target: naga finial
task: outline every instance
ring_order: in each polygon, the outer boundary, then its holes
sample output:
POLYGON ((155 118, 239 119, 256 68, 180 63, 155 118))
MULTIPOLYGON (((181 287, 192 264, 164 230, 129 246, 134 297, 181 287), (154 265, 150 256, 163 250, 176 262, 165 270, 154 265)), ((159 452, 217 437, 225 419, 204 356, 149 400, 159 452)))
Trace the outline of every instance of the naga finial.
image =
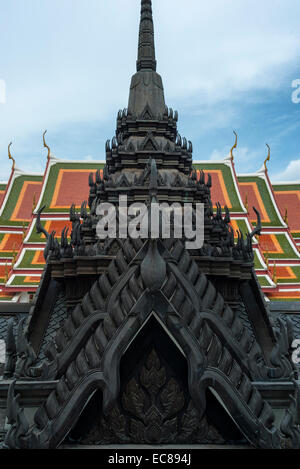
POLYGON ((17 254, 16 250, 17 246, 15 242, 13 245, 12 261, 12 268, 13 268, 16 262, 17 254))
POLYGON ((269 271, 269 252, 267 249, 266 252, 264 254, 265 259, 267 268, 269 271))
POLYGON ((272 278, 273 282, 277 285, 277 268, 276 263, 274 260, 273 269, 273 273, 272 278))
POLYGON ((10 144, 8 146, 8 154, 9 160, 10 158, 13 162, 12 166, 12 170, 16 169, 15 168, 15 159, 12 157, 10 149, 12 144, 12 142, 10 142, 10 144))
POLYGON ((248 196, 248 194, 246 194, 246 196, 245 200, 244 205, 248 213, 249 209, 248 196))
POLYGON ((22 223, 22 241, 24 241, 26 237, 26 226, 24 220, 22 223))
POLYGON ((33 195, 32 208, 32 213, 34 213, 37 203, 36 202, 36 195, 35 191, 33 195))
POLYGON ((8 264, 6 260, 5 267, 4 283, 6 284, 8 280, 9 276, 8 264))
POLYGON ((268 149, 268 155, 264 162, 264 166, 266 171, 267 171, 267 162, 270 161, 271 152, 270 147, 266 142, 266 145, 268 149))
POLYGON ((233 146, 230 151, 231 158, 232 162, 234 160, 233 151, 233 150, 237 148, 238 138, 238 136, 236 132, 234 130, 233 132, 235 136, 235 142, 233 146))
POLYGON ((45 130, 43 134, 43 144, 46 149, 47 147, 48 152, 47 157, 48 160, 50 157, 50 148, 46 143, 45 139, 45 135, 47 132, 47 130, 45 130))
POLYGON ((285 211, 284 221, 287 226, 288 224, 288 208, 286 208, 285 211))

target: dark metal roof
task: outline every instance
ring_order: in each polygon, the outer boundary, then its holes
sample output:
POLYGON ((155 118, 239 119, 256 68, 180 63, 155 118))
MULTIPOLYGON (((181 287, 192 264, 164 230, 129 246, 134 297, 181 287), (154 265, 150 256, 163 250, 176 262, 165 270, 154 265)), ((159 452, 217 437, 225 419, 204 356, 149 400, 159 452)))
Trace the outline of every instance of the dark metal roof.
POLYGON ((24 303, 4 302, 0 302, 0 315, 5 314, 11 314, 28 313, 31 307, 31 303, 24 303))

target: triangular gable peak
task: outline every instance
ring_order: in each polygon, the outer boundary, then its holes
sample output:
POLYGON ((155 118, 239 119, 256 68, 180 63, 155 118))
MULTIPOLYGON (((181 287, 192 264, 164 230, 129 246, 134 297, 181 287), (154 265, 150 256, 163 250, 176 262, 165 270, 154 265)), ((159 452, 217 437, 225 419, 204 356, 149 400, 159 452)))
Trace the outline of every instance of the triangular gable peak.
POLYGON ((152 112, 149 104, 147 103, 141 115, 141 119, 144 120, 150 120, 154 119, 154 116, 152 112))
MULTIPOLYGON (((193 399, 197 405, 200 421, 206 410, 205 390, 209 387, 224 401, 229 412, 252 444, 263 447, 278 447, 284 443, 284 437, 273 425, 274 418, 271 408, 252 384, 251 379, 261 372, 254 367, 250 372, 248 362, 255 362, 255 356, 260 353, 249 332, 216 291, 204 274, 200 273, 181 243, 169 244, 167 252, 163 245, 153 251, 153 243, 139 241, 132 243, 128 240, 124 243, 122 268, 115 269, 121 260, 120 254, 113 262, 110 275, 103 274, 58 331, 55 338, 56 346, 49 347, 46 352, 50 362, 47 374, 58 379, 56 387, 36 412, 33 426, 26 425, 26 431, 20 432, 16 422, 12 418, 12 425, 6 437, 6 445, 31 448, 53 448, 63 441, 73 424, 72 415, 76 409, 77 415, 83 411, 84 404, 99 388, 103 397, 103 409, 107 416, 116 404, 120 389, 119 372, 122 357, 131 343, 137 339, 145 324, 154 315, 173 339, 189 364, 189 378, 188 385, 193 399), (87 336, 86 321, 94 325, 92 334, 87 336), (66 338, 63 331, 69 331, 70 320, 74 326, 73 333, 66 338), (135 287, 130 286, 129 278, 135 278, 135 287), (158 261, 161 265, 159 276, 155 265, 158 261), (194 337, 193 342, 188 339, 189 335, 194 337), (80 343, 75 337, 82 336, 80 343)), ((10 389, 8 407, 16 405, 13 382, 10 389)), ((268 342, 266 333, 264 354, 268 354, 268 342)), ((29 334, 39 331, 37 326, 35 330, 29 328, 29 334)), ((261 328, 271 327, 262 322, 261 328)), ((156 443, 161 441, 158 434, 156 443)), ((34 309, 31 314, 34 319, 34 309)))
POLYGON ((150 152, 154 151, 155 152, 160 150, 158 149, 160 149, 158 144, 154 138, 153 134, 150 132, 149 132, 146 137, 140 145, 139 150, 142 151, 150 151, 150 152))

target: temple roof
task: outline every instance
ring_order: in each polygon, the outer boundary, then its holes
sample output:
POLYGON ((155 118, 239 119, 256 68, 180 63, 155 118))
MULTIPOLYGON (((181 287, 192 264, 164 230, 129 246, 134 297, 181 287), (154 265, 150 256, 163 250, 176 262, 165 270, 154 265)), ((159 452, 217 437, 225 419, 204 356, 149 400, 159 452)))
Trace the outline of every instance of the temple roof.
MULTIPOLYGON (((252 205, 258 207, 262 214, 263 231, 258 244, 254 244, 255 265, 259 281, 267 297, 283 299, 290 296, 290 291, 282 291, 281 284, 287 289, 297 289, 292 298, 300 297, 300 285, 299 252, 291 235, 284 225, 280 209, 276 203, 278 188, 282 189, 282 185, 275 185, 275 199, 270 192, 269 183, 265 177, 256 175, 236 176, 234 166, 230 160, 226 159, 219 161, 195 161, 194 165, 197 170, 202 169, 212 177, 212 202, 220 201, 223 207, 227 205, 231 213, 231 224, 236 234, 239 229, 245 235, 251 232, 255 221, 252 211, 252 205), (275 271, 277 284, 272 280, 275 261, 276 263, 275 271), (245 206, 246 198, 249 209, 249 215, 245 206)), ((2 244, 0 256, 3 260, 0 264, 0 281, 6 284, 6 290, 15 292, 24 291, 35 292, 45 263, 43 252, 46 241, 44 235, 36 233, 36 210, 46 204, 45 212, 41 215, 41 223, 48 232, 56 231, 58 239, 63 228, 67 226, 70 232, 69 210, 72 202, 79 208, 82 200, 87 200, 89 191, 88 180, 89 173, 104 166, 104 162, 81 162, 53 159, 47 166, 44 177, 25 175, 19 176, 16 185, 14 180, 10 182, 10 191, 6 203, 12 198, 22 197, 22 188, 25 182, 38 182, 43 186, 39 188, 40 198, 36 200, 37 207, 30 219, 26 216, 19 222, 15 232, 5 230, 7 224, 0 226, 0 240, 2 244), (15 262, 11 270, 13 258, 15 262), (5 280, 9 273, 9 279, 5 280)), ((10 213, 6 204, 2 209, 2 213, 10 213)), ((289 185, 297 192, 298 185, 289 185)), ((22 206, 23 197, 18 205, 22 206)), ((11 215, 9 221, 14 222, 11 215)))
POLYGON ((300 242, 300 217, 293 215, 300 213, 300 182, 293 183, 275 183, 273 186, 276 202, 281 211, 282 215, 288 219, 288 222, 291 233, 295 241, 299 246, 300 242))
MULTIPOLYGON (((0 194, 1 198, 0 213, 0 287, 7 283, 12 267, 16 260, 19 254, 26 229, 32 218, 32 214, 40 194, 43 179, 42 175, 28 174, 13 166, 13 168, 8 183, 4 183, 0 185, 0 194)), ((11 293, 7 292, 2 295, 5 300, 14 298, 11 293)))
MULTIPOLYGON (((90 179, 90 173, 98 170, 101 178, 105 161, 70 161, 56 158, 51 152, 44 139, 44 145, 49 151, 44 175, 26 174, 14 166, 8 184, 0 183, 0 286, 5 294, 36 291, 45 263, 43 252, 46 241, 44 233, 36 233, 37 211, 44 207, 40 224, 47 233, 55 232, 58 240, 64 227, 68 228, 70 237, 71 227, 69 212, 73 203, 78 211, 83 201, 89 201, 91 187, 94 183, 94 176, 90 179)), ((220 161, 194 161, 194 166, 198 173, 202 170, 211 176, 211 197, 215 213, 217 201, 223 208, 227 206, 230 212, 232 226, 235 239, 240 231, 246 238, 256 225, 256 215, 253 206, 260 211, 262 225, 261 237, 253 237, 254 266, 263 290, 268 299, 291 289, 300 297, 300 255, 297 243, 300 247, 300 224, 296 217, 288 216, 300 207, 300 183, 276 184, 273 188, 265 168, 255 173, 236 176, 232 154, 220 161)), ((187 178, 192 170, 192 143, 179 135, 177 128, 178 113, 166 107, 162 80, 156 69, 154 30, 151 0, 142 0, 138 43, 137 72, 132 76, 128 108, 118 112, 116 133, 111 142, 107 141, 105 147, 107 168, 116 187, 124 170, 139 177, 146 166, 150 156, 155 159, 158 169, 173 174, 179 172, 187 178)), ((168 180, 168 190, 173 190, 174 181, 168 180)), ((135 185, 124 176, 123 184, 135 185)))
POLYGON ((22 227, 24 222, 27 224, 30 222, 32 212, 41 192, 43 175, 29 174, 15 170, 12 175, 9 182, 5 188, 5 192, 2 196, 2 202, 0 210, 0 226, 15 227, 22 227))
MULTIPOLYGON (((1 209, 0 244, 0 285, 5 285, 3 294, 13 299, 13 294, 22 291, 34 292, 38 285, 45 263, 43 251, 46 242, 44 234, 36 234, 36 211, 45 204, 45 210, 41 217, 42 226, 49 232, 56 231, 58 238, 65 225, 71 232, 71 224, 69 218, 69 209, 73 202, 79 210, 82 200, 88 200, 89 190, 88 179, 90 172, 104 167, 104 162, 80 162, 51 158, 46 167, 44 176, 21 174, 12 178, 8 184, 2 186, 6 191, 6 197, 1 209), (18 205, 22 218, 16 220, 16 210, 11 210, 18 205), (31 215, 34 199, 36 193, 36 206, 35 213, 31 215)), ((236 175, 233 163, 228 158, 220 161, 195 161, 194 166, 198 171, 202 169, 212 176, 212 200, 216 209, 215 203, 219 200, 223 207, 227 205, 231 213, 231 224, 237 237, 237 230, 241 230, 244 235, 250 233, 256 221, 252 206, 257 207, 262 215, 262 233, 258 240, 254 240, 254 254, 255 266, 260 284, 268 298, 273 300, 300 299, 300 255, 297 245, 297 217, 288 216, 292 231, 284 223, 284 213, 286 208, 291 215, 297 208, 295 204, 300 193, 300 183, 279 184, 271 185, 267 177, 263 174, 236 175), (277 283, 272 280, 275 274, 277 283)))
POLYGON ((211 174, 212 180, 211 196, 214 206, 217 201, 224 207, 226 205, 232 214, 246 214, 247 212, 244 206, 238 186, 234 169, 232 163, 226 159, 222 161, 194 161, 193 166, 197 169, 201 169, 205 172, 211 174))
MULTIPOLYGON (((300 254, 289 229, 287 216, 283 219, 265 166, 256 174, 237 177, 232 154, 220 162, 192 162, 193 144, 179 135, 177 128, 178 114, 165 108, 162 83, 156 68, 151 0, 142 0, 137 73, 132 80, 128 109, 118 113, 116 136, 106 143, 106 164, 59 160, 53 156, 43 137, 48 153, 44 177, 19 174, 8 148, 13 167, 0 211, 0 231, 3 256, 13 250, 8 272, 7 258, 0 266, 3 283, 0 289, 0 297, 27 303, 26 317, 4 323, 0 313, 0 337, 7 330, 6 357, 1 389, 6 416, 4 448, 37 449, 57 449, 68 437, 79 444, 97 428, 91 439, 97 444, 136 443, 140 444, 215 443, 215 435, 209 436, 210 428, 202 428, 219 408, 224 412, 215 422, 222 436, 225 443, 245 439, 256 448, 300 448, 299 418, 300 402, 299 374, 290 353, 293 334, 292 323, 270 313, 266 300, 300 297, 300 254), (121 195, 127 195, 128 203, 143 202, 146 213, 138 205, 139 218, 128 226, 118 208, 121 195), (74 440, 72 432, 83 416, 94 395, 100 406, 88 409, 95 418, 74 440), (155 202, 180 205, 168 216, 167 235, 155 202), (28 404, 19 391, 23 380, 36 395, 28 404), (39 198, 29 209, 28 202, 34 185, 40 186, 39 198), (228 426, 227 413, 237 427, 230 437, 224 429, 228 426), (114 232, 100 236, 100 223, 105 230, 114 222, 114 232), (148 409, 139 390, 139 382, 148 394, 148 409), (207 390, 217 400, 211 414, 207 390), (131 236, 134 222, 141 235, 131 236), (103 201, 113 205, 101 212, 103 201), (200 234, 198 204, 202 207, 200 234), (188 221, 186 215, 187 203, 190 209, 188 221), (101 416, 107 421, 102 429, 101 416)), ((12 305, 11 317, 18 312, 12 305)))
POLYGON ((92 162, 83 162, 60 160, 56 158, 50 160, 45 174, 41 196, 38 201, 35 212, 41 207, 45 206, 44 213, 51 214, 61 214, 69 212, 71 203, 79 208, 83 200, 88 200, 89 192, 89 174, 93 171, 104 166, 103 162, 96 161, 92 162))

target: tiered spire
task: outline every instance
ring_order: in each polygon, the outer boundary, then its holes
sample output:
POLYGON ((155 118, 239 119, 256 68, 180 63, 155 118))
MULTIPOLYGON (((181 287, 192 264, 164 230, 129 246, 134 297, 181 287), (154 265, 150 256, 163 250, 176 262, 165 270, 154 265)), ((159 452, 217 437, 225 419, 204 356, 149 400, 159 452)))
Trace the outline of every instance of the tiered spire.
POLYGON ((128 111, 129 114, 143 119, 146 114, 148 119, 161 119, 165 112, 166 107, 165 103, 162 79, 156 72, 156 65, 154 39, 154 28, 152 10, 152 0, 141 0, 141 13, 139 33, 138 58, 137 63, 137 72, 132 78, 129 98, 128 111))
POLYGON ((152 0, 141 0, 141 15, 139 35, 138 59, 137 62, 137 71, 143 70, 143 69, 156 71, 155 47, 154 40, 154 28, 152 12, 152 0))

